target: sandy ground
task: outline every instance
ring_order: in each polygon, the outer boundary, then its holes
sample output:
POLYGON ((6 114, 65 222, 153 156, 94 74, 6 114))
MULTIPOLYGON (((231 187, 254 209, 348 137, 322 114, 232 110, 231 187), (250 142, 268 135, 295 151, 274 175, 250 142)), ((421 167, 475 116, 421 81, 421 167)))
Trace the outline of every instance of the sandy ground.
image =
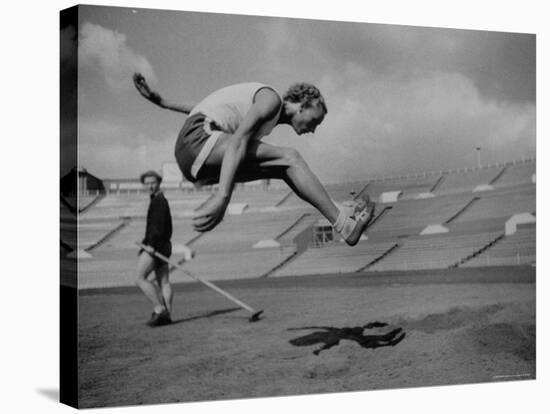
POLYGON ((80 292, 79 387, 81 407, 145 404, 272 396, 529 379, 535 379, 535 268, 507 268, 442 270, 441 271, 306 277, 223 282, 219 285, 257 309, 265 309, 265 318, 256 323, 248 323, 246 312, 201 285, 185 284, 177 286, 172 325, 153 329, 143 325, 150 315, 150 307, 142 294, 133 288, 80 292))

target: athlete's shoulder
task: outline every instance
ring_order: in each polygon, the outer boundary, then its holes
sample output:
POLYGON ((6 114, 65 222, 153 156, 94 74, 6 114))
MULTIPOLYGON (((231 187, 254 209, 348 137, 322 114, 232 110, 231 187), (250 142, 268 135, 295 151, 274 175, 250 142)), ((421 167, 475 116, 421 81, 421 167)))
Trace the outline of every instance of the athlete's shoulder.
POLYGON ((282 100, 279 94, 273 89, 266 86, 259 89, 256 93, 254 97, 254 104, 258 109, 264 116, 265 118, 269 119, 279 112, 282 105, 282 100))
POLYGON ((254 96, 254 102, 260 100, 278 102, 276 103, 282 104, 282 98, 276 90, 270 86, 266 85, 263 85, 259 87, 254 96))

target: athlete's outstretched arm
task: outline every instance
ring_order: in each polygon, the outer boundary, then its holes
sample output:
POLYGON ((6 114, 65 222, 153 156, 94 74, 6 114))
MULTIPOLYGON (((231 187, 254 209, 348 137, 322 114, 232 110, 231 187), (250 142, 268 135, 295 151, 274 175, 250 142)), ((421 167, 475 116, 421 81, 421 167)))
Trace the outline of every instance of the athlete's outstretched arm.
POLYGON ((171 103, 167 101, 163 98, 156 92, 151 90, 148 85, 144 77, 141 73, 135 73, 133 76, 133 81, 135 86, 138 91, 144 98, 161 107, 161 108, 168 109, 178 112, 189 114, 195 105, 177 104, 171 103))

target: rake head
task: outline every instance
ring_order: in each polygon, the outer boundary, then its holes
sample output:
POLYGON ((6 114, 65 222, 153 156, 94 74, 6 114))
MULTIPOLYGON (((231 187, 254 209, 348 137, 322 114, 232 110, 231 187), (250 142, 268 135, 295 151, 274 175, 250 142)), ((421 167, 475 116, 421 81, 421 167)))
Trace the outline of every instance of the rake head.
POLYGON ((249 321, 250 322, 256 322, 260 320, 261 318, 261 313, 262 315, 264 311, 262 310, 259 311, 250 316, 249 321))

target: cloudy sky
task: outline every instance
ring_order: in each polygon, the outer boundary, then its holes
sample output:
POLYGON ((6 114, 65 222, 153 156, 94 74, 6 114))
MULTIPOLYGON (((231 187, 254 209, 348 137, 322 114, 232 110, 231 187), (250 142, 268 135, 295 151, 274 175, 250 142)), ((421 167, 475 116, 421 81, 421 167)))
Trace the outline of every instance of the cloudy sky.
POLYGON ((80 9, 78 34, 72 27, 64 27, 62 37, 78 39, 78 61, 79 164, 101 178, 137 177, 145 168, 161 169, 163 162, 173 162, 173 146, 185 117, 156 107, 139 96, 132 85, 131 76, 135 70, 142 72, 154 88, 168 99, 193 104, 214 90, 237 82, 258 81, 270 84, 282 93, 294 81, 306 81, 317 84, 327 101, 329 113, 314 135, 296 136, 289 126, 279 126, 266 141, 297 148, 324 182, 366 179, 370 176, 469 166, 476 164, 475 147, 481 146, 484 163, 535 156, 535 35, 358 23, 351 23, 85 6, 80 9))

